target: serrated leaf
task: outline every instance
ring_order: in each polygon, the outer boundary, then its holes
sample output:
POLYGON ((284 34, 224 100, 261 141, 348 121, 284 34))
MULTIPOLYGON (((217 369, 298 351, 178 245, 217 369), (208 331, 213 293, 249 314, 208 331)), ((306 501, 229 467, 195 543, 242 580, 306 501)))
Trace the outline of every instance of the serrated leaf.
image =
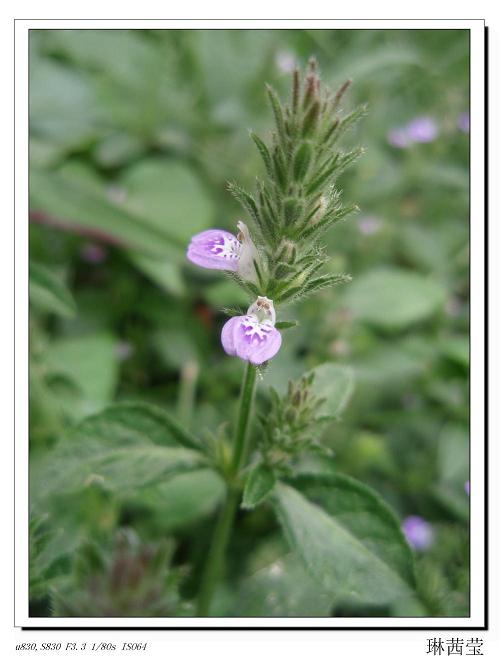
POLYGON ((115 405, 85 419, 76 427, 53 449, 34 479, 35 495, 42 497, 48 494, 59 494, 76 492, 93 483, 120 494, 133 492, 150 484, 165 481, 178 473, 204 466, 204 458, 200 453, 178 446, 175 442, 167 415, 160 409, 136 403, 124 403, 115 405))
POLYGON ((334 475, 327 477, 304 477, 298 480, 295 488, 279 482, 274 495, 276 511, 290 546, 299 557, 310 575, 337 598, 345 598, 362 603, 390 603, 401 598, 414 597, 414 578, 412 554, 404 538, 396 519, 384 501, 368 488, 344 475, 334 475))
POLYGON ((274 472, 269 467, 262 463, 258 463, 249 473, 244 488, 242 504, 242 508, 249 509, 253 509, 268 497, 275 485, 276 479, 274 472))
POLYGON ((30 302, 36 307, 43 311, 59 315, 60 316, 70 318, 74 316, 76 312, 76 305, 71 294, 60 279, 53 272, 43 265, 30 261, 29 268, 29 292, 30 302))

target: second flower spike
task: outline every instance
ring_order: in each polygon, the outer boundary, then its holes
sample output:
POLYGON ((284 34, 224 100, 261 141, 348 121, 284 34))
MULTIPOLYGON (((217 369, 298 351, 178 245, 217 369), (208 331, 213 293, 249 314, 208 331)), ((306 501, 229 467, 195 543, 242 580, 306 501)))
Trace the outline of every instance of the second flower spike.
POLYGON ((280 332, 275 327, 275 313, 272 301, 264 297, 259 297, 250 307, 246 315, 233 317, 223 326, 221 337, 222 345, 226 353, 233 356, 237 356, 255 365, 259 365, 276 355, 280 348, 282 340, 280 332))

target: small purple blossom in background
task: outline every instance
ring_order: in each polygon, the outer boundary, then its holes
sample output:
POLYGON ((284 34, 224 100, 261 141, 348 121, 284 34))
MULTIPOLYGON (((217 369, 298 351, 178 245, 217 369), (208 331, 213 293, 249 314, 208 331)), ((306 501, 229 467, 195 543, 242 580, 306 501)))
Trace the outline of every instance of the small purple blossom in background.
POLYGON ((401 127, 394 128, 389 131, 387 135, 387 139, 389 144, 397 148, 407 148, 416 143, 428 143, 434 140, 438 137, 438 127, 436 121, 432 118, 428 116, 421 116, 415 118, 406 125, 401 127))
POLYGON ((381 227, 381 222, 375 215, 370 215, 361 217, 358 221, 358 225, 360 232, 364 235, 369 236, 374 234, 378 232, 381 227))
POLYGON ((413 549, 419 551, 424 551, 430 548, 434 540, 434 532, 432 526, 425 520, 421 517, 416 515, 410 515, 405 518, 402 524, 402 528, 407 540, 413 549))
POLYGON ((292 52, 283 50, 277 52, 275 58, 275 62, 277 69, 284 73, 292 73, 297 66, 297 60, 295 56, 292 52))
POLYGON ((216 229, 212 229, 201 232, 192 238, 187 251, 187 258, 193 263, 201 267, 209 269, 235 271, 244 279, 255 280, 256 274, 253 263, 257 256, 257 251, 251 239, 247 226, 242 222, 238 222, 239 233, 237 237, 228 231, 216 229))
POLYGON ((470 129, 470 117, 469 112, 464 112, 459 115, 458 122, 458 127, 461 131, 465 133, 469 133, 470 129))
POLYGON ((126 340, 120 340, 116 346, 116 356, 120 361, 124 361, 131 357, 134 352, 134 346, 126 340))
POLYGON ((407 125, 406 129, 411 142, 420 143, 428 143, 436 139, 438 135, 438 128, 435 120, 428 116, 422 116, 414 119, 407 125))
POLYGON ((394 147, 399 148, 405 148, 409 147, 412 143, 405 128, 394 128, 388 132, 387 137, 388 143, 394 147))
POLYGON ((265 297, 260 297, 250 306, 246 315, 232 317, 227 321, 222 330, 221 337, 222 345, 227 355, 236 356, 258 366, 276 355, 280 348, 282 340, 280 332, 275 328, 275 312, 273 306, 273 302, 265 297))
POLYGON ((83 260, 90 264, 98 265, 104 262, 107 257, 107 251, 105 247, 96 243, 87 243, 80 249, 80 255, 83 260))
POLYGON ((464 487, 466 492, 469 497, 470 493, 470 482, 469 480, 465 482, 464 487))

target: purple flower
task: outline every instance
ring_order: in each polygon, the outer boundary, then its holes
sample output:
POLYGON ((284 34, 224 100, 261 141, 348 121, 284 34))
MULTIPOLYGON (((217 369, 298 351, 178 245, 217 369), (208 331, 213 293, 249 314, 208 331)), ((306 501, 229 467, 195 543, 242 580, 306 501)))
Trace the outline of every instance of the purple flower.
POLYGON ((461 113, 458 119, 458 127, 461 131, 465 133, 469 133, 470 129, 470 117, 469 112, 465 112, 461 113))
POLYGON ((278 51, 275 57, 275 62, 278 69, 282 72, 287 73, 292 73, 297 66, 297 62, 295 57, 293 53, 288 51, 278 51))
POLYGON ((105 247, 96 243, 87 243, 80 249, 80 255, 85 262, 96 265, 104 262, 107 256, 107 251, 105 247))
POLYGON ((187 258, 196 265, 209 269, 235 271, 245 280, 256 281, 256 273, 253 262, 257 259, 258 253, 251 239, 247 226, 241 221, 237 224, 239 232, 237 237, 231 233, 223 230, 213 229, 201 232, 192 238, 187 251, 187 258))
POLYGON ((465 490, 469 497, 470 493, 470 482, 469 480, 465 482, 464 486, 465 490))
POLYGON ((389 143, 394 147, 399 148, 407 148, 412 142, 407 132, 406 128, 394 128, 388 132, 387 138, 389 143))
POLYGON ((134 348, 132 344, 125 340, 120 340, 115 348, 117 358, 121 361, 124 361, 131 357, 134 351, 134 348))
POLYGON ((402 127, 393 128, 388 133, 387 137, 389 144, 397 148, 406 148, 415 143, 427 143, 432 141, 438 137, 438 128, 434 119, 428 116, 421 116, 415 118, 406 125, 402 127))
POLYGON ((434 532, 432 526, 420 516, 414 515, 410 515, 405 518, 402 524, 402 528, 407 540, 413 549, 419 551, 424 551, 429 549, 434 540, 434 532))
POLYGON ((427 143, 432 141, 438 137, 438 128, 436 122, 430 116, 422 116, 414 119, 407 125, 406 130, 409 138, 412 142, 421 143, 427 143))
POLYGON ((235 236, 227 231, 212 229, 202 232, 196 235, 192 238, 187 251, 187 258, 195 264, 204 268, 222 270, 237 271, 241 244, 235 236))
POLYGON ((275 328, 275 313, 272 301, 264 297, 259 297, 250 307, 246 315, 232 317, 227 321, 222 330, 221 337, 222 345, 227 355, 236 356, 258 366, 276 355, 281 345, 282 340, 280 332, 275 328))
POLYGON ((361 233, 368 236, 374 234, 378 232, 381 226, 380 220, 376 216, 371 215, 361 217, 358 221, 358 225, 361 233))

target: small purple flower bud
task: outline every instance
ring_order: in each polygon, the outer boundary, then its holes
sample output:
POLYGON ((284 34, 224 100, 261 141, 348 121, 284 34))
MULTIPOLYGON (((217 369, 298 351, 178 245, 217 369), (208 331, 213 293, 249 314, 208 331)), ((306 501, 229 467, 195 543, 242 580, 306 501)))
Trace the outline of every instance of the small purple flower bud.
POLYGON ((196 235, 192 238, 187 251, 187 258, 193 263, 204 268, 222 270, 237 271, 240 252, 241 244, 235 236, 229 232, 222 230, 211 229, 202 232, 196 235))
POLYGON ((436 139, 438 135, 438 128, 436 122, 431 117, 425 116, 414 118, 407 126, 406 130, 410 140, 417 143, 428 143, 436 139))
POLYGON ((279 70, 284 73, 291 73, 295 70, 297 66, 297 62, 296 58, 292 52, 288 51, 277 51, 275 58, 275 63, 278 69, 279 70))
POLYGON ((410 515, 405 518, 402 524, 402 528, 407 540, 413 549, 419 551, 424 551, 430 548, 434 540, 434 532, 432 526, 420 516, 414 515, 410 515))
POLYGON ((470 129, 470 117, 469 112, 465 112, 461 113, 458 119, 458 127, 461 131, 465 133, 469 133, 470 129))
POLYGON ((394 147, 402 149, 410 146, 412 142, 405 128, 395 128, 388 131, 387 137, 388 143, 394 147))
POLYGON ((260 365, 277 354, 281 345, 282 340, 280 332, 275 328, 275 313, 272 301, 264 297, 259 297, 250 307, 246 315, 233 317, 227 321, 222 330, 221 337, 222 345, 227 355, 236 356, 255 365, 260 365))
POLYGON ((464 487, 466 492, 469 497, 470 493, 470 482, 469 480, 465 482, 464 487))
POLYGON ((372 215, 368 216, 364 216, 359 219, 358 222, 359 229, 362 234, 368 236, 372 235, 378 232, 381 226, 381 221, 376 217, 372 215))
POLYGON ((85 262, 96 265, 104 262, 107 256, 107 251, 105 247, 96 243, 87 243, 80 249, 80 255, 85 262))
POLYGON ((134 352, 134 346, 126 340, 122 340, 117 343, 116 349, 116 356, 120 361, 124 361, 131 357, 134 352))

